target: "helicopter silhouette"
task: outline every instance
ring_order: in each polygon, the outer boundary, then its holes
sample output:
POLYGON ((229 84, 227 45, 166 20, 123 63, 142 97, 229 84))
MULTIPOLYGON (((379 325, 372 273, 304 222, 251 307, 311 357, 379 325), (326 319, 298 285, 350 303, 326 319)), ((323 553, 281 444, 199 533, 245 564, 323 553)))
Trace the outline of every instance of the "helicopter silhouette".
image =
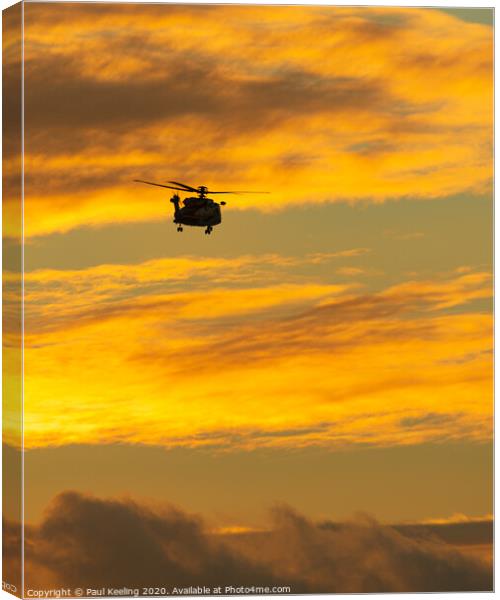
POLYGON ((178 233, 183 231, 183 225, 198 227, 205 227, 205 234, 211 234, 213 227, 221 223, 222 219, 221 212, 221 207, 227 204, 223 201, 218 203, 206 196, 216 194, 269 193, 267 192, 239 191, 214 191, 210 190, 205 186, 200 186, 196 188, 176 181, 168 181, 175 186, 141 180, 133 180, 137 182, 184 192, 193 192, 198 196, 185 198, 182 202, 183 206, 181 206, 181 200, 179 194, 174 194, 170 200, 174 205, 174 217, 173 222, 178 225, 177 228, 178 233))

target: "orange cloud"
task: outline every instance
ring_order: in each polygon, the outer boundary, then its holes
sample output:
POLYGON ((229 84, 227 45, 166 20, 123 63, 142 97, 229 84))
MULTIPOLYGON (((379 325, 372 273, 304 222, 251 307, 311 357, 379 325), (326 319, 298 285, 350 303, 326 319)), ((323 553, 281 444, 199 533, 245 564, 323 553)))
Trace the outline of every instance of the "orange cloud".
POLYGON ((277 265, 287 264, 288 258, 267 257, 267 275, 231 284, 233 269, 251 272, 251 265, 266 265, 266 257, 238 257, 232 267, 221 259, 152 261, 131 267, 129 274, 120 266, 104 266, 70 272, 39 271, 26 276, 25 441, 28 447, 77 443, 125 442, 170 446, 240 447, 372 444, 381 445, 408 444, 447 439, 488 439, 491 435, 491 317, 475 309, 473 303, 491 297, 491 276, 470 272, 439 280, 407 282, 375 293, 363 293, 359 285, 317 284, 306 274, 298 277, 293 258, 287 273, 296 275, 293 283, 284 275, 280 284, 263 285, 277 265), (191 292, 169 290, 168 268, 177 277, 190 277, 191 292), (164 282, 159 281, 159 263, 164 270, 164 282))
POLYGON ((492 28, 460 21, 437 10, 406 8, 212 6, 208 7, 60 5, 33 4, 26 6, 26 232, 27 236, 67 230, 84 225, 164 219, 171 210, 161 192, 131 183, 139 176, 162 180, 173 178, 220 187, 270 190, 270 196, 248 195, 230 203, 227 209, 278 210, 293 204, 366 200, 374 203, 405 197, 428 199, 466 192, 478 195, 492 191, 492 28))

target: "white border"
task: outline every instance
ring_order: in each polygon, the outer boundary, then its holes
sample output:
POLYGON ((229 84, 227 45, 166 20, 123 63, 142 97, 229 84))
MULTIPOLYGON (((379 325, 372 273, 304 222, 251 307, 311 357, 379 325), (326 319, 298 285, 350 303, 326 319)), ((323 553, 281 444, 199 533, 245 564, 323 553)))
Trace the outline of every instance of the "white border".
MULTIPOLYGON (((498 0, 492 0, 475 4, 473 0, 466 1, 460 0, 442 0, 434 2, 415 0, 411 1, 397 0, 386 0, 382 2, 367 0, 360 2, 345 0, 334 1, 322 0, 294 2, 283 0, 241 0, 234 2, 227 0, 212 1, 208 0, 186 0, 182 2, 178 0, 132 0, 126 3, 163 4, 232 4, 289 5, 294 4, 315 5, 350 6, 422 7, 435 8, 491 8, 496 9, 498 0)), ((24 4, 22 10, 22 88, 21 92, 22 102, 22 181, 21 187, 22 199, 22 324, 22 346, 21 350, 23 379, 22 384, 22 406, 23 416, 21 425, 22 445, 22 490, 21 495, 23 522, 22 527, 22 587, 24 591, 24 4)), ((447 600, 454 597, 462 597, 468 599, 475 600, 491 594, 487 593, 431 593, 436 600, 447 600)), ((348 600, 352 595, 341 594, 321 595, 312 594, 307 597, 320 599, 330 597, 341 600, 348 600)), ((123 0, 28 0, 33 1, 57 2, 61 1, 123 3, 123 0)), ((496 275, 497 253, 498 249, 495 244, 494 256, 495 272, 495 315, 500 301, 497 296, 496 275)), ((0 6, 2 10, 17 3, 12 0, 0 0, 0 6)), ((374 594, 375 598, 389 598, 403 594, 374 594)), ((0 590, 0 600, 12 599, 13 596, 0 590)), ((495 209, 494 216, 494 231, 500 222, 500 217, 495 209)), ((497 33, 494 27, 495 59, 495 81, 496 79, 496 61, 497 33)), ((495 560, 495 582, 500 568, 495 560)), ((497 475, 496 446, 495 444, 495 481, 497 475)), ((495 397, 498 382, 495 369, 495 397)), ((420 596, 421 594, 411 593, 404 596, 420 596)), ((495 153, 495 174, 497 170, 497 158, 495 153)), ((496 188, 494 194, 494 204, 496 208, 496 188)), ((495 340, 497 332, 497 323, 495 319, 495 340)), ((495 94, 495 115, 497 107, 497 99, 495 94)), ((497 506, 497 498, 495 494, 495 515, 497 506)), ((2 256, 2 250, 0 245, 0 260, 2 256)), ((241 598, 257 598, 256 596, 246 597, 241 598)), ((0 227, 2 216, 0 211, 0 227)))

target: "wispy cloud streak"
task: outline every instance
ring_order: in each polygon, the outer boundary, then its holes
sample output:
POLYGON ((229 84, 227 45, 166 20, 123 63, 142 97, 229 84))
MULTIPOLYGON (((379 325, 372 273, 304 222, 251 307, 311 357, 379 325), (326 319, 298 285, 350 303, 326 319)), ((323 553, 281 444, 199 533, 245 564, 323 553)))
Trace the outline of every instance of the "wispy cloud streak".
POLYGON ((26 440, 27 446, 79 443, 126 442, 170 446, 239 447, 373 444, 378 445, 406 444, 457 439, 489 439, 491 432, 491 317, 479 307, 491 297, 491 275, 470 271, 428 280, 413 280, 367 294, 360 282, 335 283, 338 253, 319 257, 332 266, 332 276, 321 283, 313 277, 318 257, 243 256, 232 261, 216 259, 167 259, 126 267, 108 265, 77 271, 36 271, 27 275, 26 354, 27 367, 26 398, 27 405, 26 440), (309 268, 302 273, 296 267, 306 262, 309 268))
MULTIPOLYGON (((157 190, 140 189, 131 182, 139 176, 162 180, 175 177, 216 186, 250 186, 271 191, 270 197, 249 196, 227 208, 281 209, 291 204, 355 201, 381 202, 404 197, 430 199, 464 192, 481 193, 491 191, 492 165, 492 28, 460 21, 439 11, 424 9, 333 7, 251 7, 233 6, 191 7, 118 6, 108 11, 97 5, 71 5, 31 4, 26 8, 26 235, 64 231, 83 225, 163 219, 162 196, 157 190)), ((5 165, 7 178, 13 169, 5 165)))

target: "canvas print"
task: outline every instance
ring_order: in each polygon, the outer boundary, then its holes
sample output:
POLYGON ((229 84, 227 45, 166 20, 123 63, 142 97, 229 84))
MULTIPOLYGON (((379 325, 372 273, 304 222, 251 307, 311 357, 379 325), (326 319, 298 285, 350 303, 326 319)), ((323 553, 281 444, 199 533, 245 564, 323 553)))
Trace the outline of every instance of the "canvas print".
POLYGON ((492 590, 492 480, 493 9, 485 8, 57 2, 23 2, 4 11, 3 385, 4 411, 3 589, 21 598, 60 597, 271 595, 492 590))

